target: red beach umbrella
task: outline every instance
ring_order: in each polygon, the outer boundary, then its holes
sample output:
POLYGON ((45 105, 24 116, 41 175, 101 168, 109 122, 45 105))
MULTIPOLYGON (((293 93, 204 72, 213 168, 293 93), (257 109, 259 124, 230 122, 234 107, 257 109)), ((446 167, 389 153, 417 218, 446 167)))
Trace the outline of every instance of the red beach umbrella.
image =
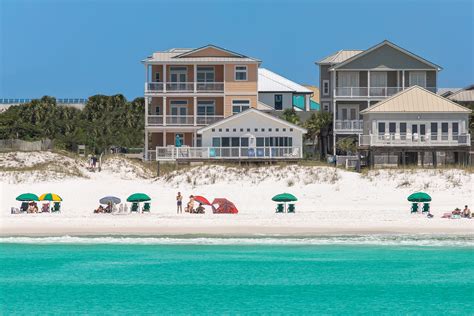
POLYGON ((213 209, 214 213, 218 213, 225 214, 225 213, 230 214, 237 214, 238 210, 234 204, 230 201, 224 198, 215 198, 213 202, 212 201, 213 209), (213 206, 217 204, 217 208, 213 206))
POLYGON ((195 201, 204 205, 211 205, 211 204, 205 197, 201 196, 194 196, 194 199, 195 201))

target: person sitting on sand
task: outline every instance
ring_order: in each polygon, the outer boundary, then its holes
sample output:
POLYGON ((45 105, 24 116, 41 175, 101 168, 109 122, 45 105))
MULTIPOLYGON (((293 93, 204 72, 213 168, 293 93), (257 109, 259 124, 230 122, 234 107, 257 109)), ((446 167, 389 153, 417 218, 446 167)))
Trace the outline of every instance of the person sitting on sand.
POLYGON ((204 214, 205 213, 204 208, 202 204, 203 203, 199 203, 199 205, 196 209, 195 213, 202 214, 204 214))
POLYGON ((468 205, 465 205, 465 207, 462 213, 463 217, 466 218, 471 218, 471 212, 469 208, 468 209, 468 205))
POLYGON ((190 198, 189 202, 187 204, 186 212, 193 213, 194 209, 194 196, 192 195, 188 198, 190 198))
POLYGON ((108 201, 107 206, 104 211, 107 213, 111 213, 112 211, 112 204, 113 203, 109 202, 108 201))
POLYGON ((452 211, 452 215, 461 215, 461 210, 459 208, 455 208, 455 209, 456 210, 452 211))
POLYGON ((101 204, 95 211, 94 209, 94 213, 104 213, 105 210, 101 204))

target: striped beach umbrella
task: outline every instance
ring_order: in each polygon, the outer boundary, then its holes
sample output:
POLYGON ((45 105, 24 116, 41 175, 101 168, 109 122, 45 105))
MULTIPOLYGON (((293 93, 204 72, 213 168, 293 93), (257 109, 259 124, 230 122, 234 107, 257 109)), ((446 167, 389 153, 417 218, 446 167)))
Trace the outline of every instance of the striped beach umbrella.
POLYGON ((58 202, 62 201, 62 198, 58 195, 54 193, 43 193, 39 198, 40 201, 58 201, 58 202))

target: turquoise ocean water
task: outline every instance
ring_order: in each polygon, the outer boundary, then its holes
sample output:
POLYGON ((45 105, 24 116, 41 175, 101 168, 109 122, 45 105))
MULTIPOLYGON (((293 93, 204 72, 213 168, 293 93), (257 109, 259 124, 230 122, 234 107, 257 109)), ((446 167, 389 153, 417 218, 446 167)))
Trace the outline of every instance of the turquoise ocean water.
POLYGON ((473 315, 474 309, 474 241, 468 237, 447 238, 372 237, 324 237, 299 239, 277 238, 236 239, 216 238, 181 239, 177 238, 0 238, 0 294, 1 314, 70 314, 106 315, 173 314, 369 314, 473 315))

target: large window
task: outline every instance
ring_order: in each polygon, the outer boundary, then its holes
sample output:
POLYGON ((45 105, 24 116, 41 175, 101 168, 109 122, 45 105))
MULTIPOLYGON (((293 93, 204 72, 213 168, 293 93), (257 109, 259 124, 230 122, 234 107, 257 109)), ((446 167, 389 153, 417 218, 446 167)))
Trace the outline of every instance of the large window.
POLYGON ((452 125, 452 139, 454 140, 458 140, 459 132, 459 123, 457 122, 453 122, 452 125))
POLYGON ((441 122, 441 133, 442 131, 441 139, 444 140, 448 140, 448 136, 449 124, 447 122, 443 122, 442 124, 441 122))
POLYGON ((350 71, 346 72, 347 71, 341 71, 343 72, 338 72, 338 86, 341 87, 359 87, 359 73, 350 71))
POLYGON ((238 81, 246 81, 247 79, 247 66, 235 66, 235 80, 238 81))
POLYGON ((274 106, 275 110, 282 110, 283 108, 283 96, 280 94, 275 94, 274 97, 274 106))
POLYGON ((381 135, 385 134, 385 122, 379 122, 378 125, 378 134, 381 135))
POLYGON ((215 115, 215 102, 212 100, 199 100, 197 104, 197 114, 200 116, 211 116, 215 115))
POLYGON ((438 123, 436 122, 432 122, 431 125, 431 140, 437 140, 438 138, 438 123))
POLYGON ((426 72, 420 71, 412 71, 410 72, 409 73, 409 86, 412 86, 417 85, 421 87, 426 87, 426 72))
POLYGON ((214 82, 215 80, 215 72, 214 67, 210 66, 201 66, 197 67, 197 82, 214 82))
POLYGON ((250 101, 248 100, 233 100, 232 103, 232 108, 233 114, 239 113, 246 110, 250 108, 250 101))
POLYGON ((391 134, 395 134, 396 132, 396 123, 394 122, 390 122, 389 125, 389 133, 391 134))

